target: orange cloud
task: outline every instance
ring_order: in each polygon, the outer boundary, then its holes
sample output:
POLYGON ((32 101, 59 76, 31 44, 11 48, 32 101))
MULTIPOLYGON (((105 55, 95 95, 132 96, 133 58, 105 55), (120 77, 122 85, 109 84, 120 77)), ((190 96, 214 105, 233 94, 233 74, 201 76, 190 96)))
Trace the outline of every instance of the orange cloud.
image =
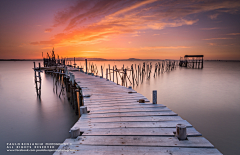
POLYGON ((230 34, 226 34, 229 35, 240 35, 240 33, 228 33, 230 34))
POLYGON ((211 28, 201 28, 201 30, 212 30, 221 29, 218 27, 215 27, 211 28))
POLYGON ((47 28, 47 30, 46 28, 44 32, 47 33, 52 32, 53 29, 51 28, 47 28))
POLYGON ((207 39, 202 39, 205 40, 221 40, 232 39, 234 38, 211 38, 207 39))
MULTIPOLYGON (((240 6, 240 2, 234 1, 230 2, 222 1, 184 1, 180 2, 150 0, 142 1, 137 0, 125 1, 119 1, 100 0, 96 1, 80 1, 73 6, 59 12, 55 15, 53 27, 56 27, 67 24, 64 33, 55 34, 49 41, 32 42, 31 45, 43 45, 68 46, 72 45, 95 44, 102 41, 106 41, 120 34, 133 34, 133 36, 140 36, 136 32, 149 29, 160 30, 169 27, 178 27, 186 25, 192 25, 198 22, 198 19, 192 19, 186 18, 186 16, 198 13, 203 12, 226 8, 228 9, 235 8, 240 6)), ((213 14, 212 19, 217 18, 218 14, 213 14)), ((220 39, 218 38, 204 39, 207 40, 220 39)), ((47 32, 52 31, 52 29, 46 29, 47 32)))

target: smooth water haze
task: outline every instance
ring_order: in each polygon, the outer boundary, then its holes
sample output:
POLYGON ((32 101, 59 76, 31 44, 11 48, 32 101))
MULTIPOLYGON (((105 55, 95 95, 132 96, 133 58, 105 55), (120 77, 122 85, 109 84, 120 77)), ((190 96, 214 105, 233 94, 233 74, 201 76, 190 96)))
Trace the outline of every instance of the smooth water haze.
MULTIPOLYGON (((152 72, 149 79, 145 79, 139 86, 134 85, 133 89, 152 100, 152 91, 157 89, 158 97, 158 103, 163 104, 181 116, 181 117, 189 122, 222 153, 228 155, 238 155, 240 151, 239 145, 240 143, 240 84, 240 62, 204 61, 204 69, 190 69, 178 67, 172 71, 160 74, 154 78, 152 72)), ((19 142, 37 142, 41 143, 50 142, 55 142, 62 143, 69 135, 68 131, 78 119, 67 99, 62 96, 61 99, 53 92, 53 79, 51 75, 42 74, 42 93, 41 100, 38 99, 35 91, 33 66, 33 62, 29 61, 0 61, 0 121, 1 125, 0 132, 1 137, 0 154, 21 154, 17 152, 6 153, 6 143, 19 142)), ((112 69, 113 64, 120 68, 124 65, 129 67, 133 64, 142 64, 142 61, 95 61, 90 63, 96 64, 100 74, 101 64, 104 68, 104 75, 109 63, 112 69)), ((84 67, 84 61, 77 61, 77 65, 84 67)), ((52 152, 40 152, 39 154, 52 154, 52 152)), ((36 154, 36 153, 25 152, 22 154, 36 154)), ((152 61, 153 69, 156 62, 152 61)))
POLYGON ((29 61, 0 61, 0 125, 1 123, 0 132, 0 155, 14 154, 18 155, 33 154, 53 154, 53 152, 6 152, 6 143, 61 143, 70 136, 68 131, 74 124, 78 120, 78 116, 76 116, 66 97, 62 96, 61 99, 53 92, 53 79, 51 75, 42 74, 42 91, 41 100, 38 99, 36 94, 34 80, 33 62, 29 61))

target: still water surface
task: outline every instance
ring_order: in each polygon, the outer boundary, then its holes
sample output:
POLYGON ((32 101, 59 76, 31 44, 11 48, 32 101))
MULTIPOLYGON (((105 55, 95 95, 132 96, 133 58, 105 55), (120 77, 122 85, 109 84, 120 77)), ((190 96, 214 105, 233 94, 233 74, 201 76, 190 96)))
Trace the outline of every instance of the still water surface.
MULTIPOLYGON (((152 73, 150 79, 145 79, 142 84, 133 87, 137 92, 142 94, 151 100, 152 90, 157 90, 158 94, 158 103, 165 105, 192 124, 206 138, 217 148, 224 154, 229 155, 239 154, 240 134, 240 62, 204 62, 204 69, 194 69, 178 68, 170 72, 164 73, 154 78, 152 73)), ((0 130, 1 138, 1 150, 0 154, 5 153, 6 142, 56 142, 61 143, 69 136, 68 131, 72 125, 76 122, 78 118, 64 96, 60 100, 53 91, 53 80, 51 76, 43 74, 42 93, 41 101, 37 99, 35 91, 32 66, 33 62, 0 62, 0 119, 1 126, 0 130)), ((105 70, 110 65, 117 65, 119 69, 123 64, 128 67, 132 64, 143 64, 139 61, 132 62, 116 61, 96 61, 91 63, 96 64, 99 70, 103 64, 105 70)), ((79 62, 76 64, 84 66, 84 62, 79 62)), ((153 68, 156 62, 152 62, 153 68)), ((39 154, 47 154, 45 152, 39 154)))
POLYGON ((68 131, 78 119, 66 98, 62 97, 60 100, 53 90, 53 78, 49 75, 42 74, 42 93, 41 100, 38 99, 35 91, 33 66, 33 62, 27 61, 22 62, 20 61, 15 62, 5 61, 0 61, 0 125, 1 123, 0 132, 0 155, 14 154, 18 155, 31 154, 52 154, 52 152, 39 152, 41 153, 26 152, 22 153, 18 152, 12 152, 10 153, 6 152, 6 143, 54 143, 62 143, 69 135, 68 131))

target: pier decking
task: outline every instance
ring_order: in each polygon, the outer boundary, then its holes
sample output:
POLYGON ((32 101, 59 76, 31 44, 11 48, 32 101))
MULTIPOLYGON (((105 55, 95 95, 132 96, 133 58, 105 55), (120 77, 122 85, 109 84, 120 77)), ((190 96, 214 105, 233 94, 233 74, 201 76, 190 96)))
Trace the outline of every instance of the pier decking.
POLYGON ((75 82, 82 90, 84 105, 90 113, 82 114, 80 118, 72 128, 79 127, 82 134, 75 139, 66 139, 54 154, 55 155, 82 154, 122 154, 148 154, 175 155, 198 154, 221 155, 221 153, 188 122, 182 118, 165 106, 161 104, 152 104, 147 98, 133 90, 116 84, 103 78, 93 76, 77 71, 72 71, 72 73, 75 77, 75 82), (179 140, 175 135, 177 124, 183 124, 187 126, 187 140, 179 140), (138 103, 139 99, 144 99, 146 103, 138 103))

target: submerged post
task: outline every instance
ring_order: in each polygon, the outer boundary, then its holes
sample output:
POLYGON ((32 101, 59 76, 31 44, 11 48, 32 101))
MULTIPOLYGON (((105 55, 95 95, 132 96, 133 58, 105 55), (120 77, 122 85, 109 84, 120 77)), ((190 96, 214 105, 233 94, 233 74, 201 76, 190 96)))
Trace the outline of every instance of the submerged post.
POLYGON ((152 95, 153 93, 152 98, 153 104, 157 104, 157 90, 153 90, 153 91, 152 95))

